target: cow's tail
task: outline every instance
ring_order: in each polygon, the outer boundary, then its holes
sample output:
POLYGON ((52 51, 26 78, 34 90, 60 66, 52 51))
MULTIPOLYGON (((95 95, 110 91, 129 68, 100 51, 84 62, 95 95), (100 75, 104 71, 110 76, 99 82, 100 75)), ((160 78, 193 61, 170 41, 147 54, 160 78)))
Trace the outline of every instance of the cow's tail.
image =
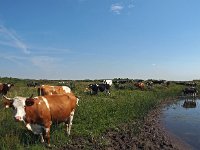
POLYGON ((36 92, 38 92, 38 96, 42 96, 42 88, 40 87, 38 87, 38 91, 36 92))

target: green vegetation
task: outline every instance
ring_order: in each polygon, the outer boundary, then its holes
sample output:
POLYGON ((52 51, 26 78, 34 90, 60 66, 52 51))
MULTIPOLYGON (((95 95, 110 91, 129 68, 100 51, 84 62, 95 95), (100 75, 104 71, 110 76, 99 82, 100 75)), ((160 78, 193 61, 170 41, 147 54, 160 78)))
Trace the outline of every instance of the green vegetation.
MULTIPOLYGON (((135 89, 130 89, 118 90, 113 87, 111 90, 111 95, 107 97, 104 93, 100 93, 97 95, 90 95, 84 92, 85 87, 90 83, 88 82, 80 81, 76 81, 73 83, 74 93, 80 98, 79 105, 75 113, 73 124, 70 137, 65 133, 65 129, 63 124, 53 125, 51 131, 51 143, 57 146, 57 148, 61 148, 70 143, 75 139, 72 137, 93 138, 99 139, 98 138, 109 129, 113 129, 118 130, 120 125, 128 123, 130 124, 138 120, 142 120, 145 115, 158 104, 163 100, 167 98, 173 98, 181 94, 181 90, 182 90, 184 86, 172 84, 168 87, 160 85, 151 90, 147 90, 142 91, 135 89)), ((40 138, 27 130, 22 122, 18 123, 15 122, 12 116, 12 109, 4 109, 2 101, 0 101, 0 134, 1 132, 0 141, 1 148, 6 150, 11 149, 29 149, 33 150, 40 149, 46 149, 44 145, 40 143, 40 138)), ((8 97, 21 96, 29 97, 32 94, 37 95, 37 90, 33 87, 27 87, 25 83, 29 80, 24 80, 14 79, 15 86, 9 91, 7 95, 8 97)), ((43 81, 43 83, 53 84, 56 85, 56 81, 43 81)), ((6 82, 14 82, 9 77, 6 82)), ((134 126, 133 131, 137 131, 138 126, 134 126)), ((106 141, 102 141, 101 140, 102 144, 106 144, 106 141)), ((2 78, 0 82, 5 82, 2 78)))

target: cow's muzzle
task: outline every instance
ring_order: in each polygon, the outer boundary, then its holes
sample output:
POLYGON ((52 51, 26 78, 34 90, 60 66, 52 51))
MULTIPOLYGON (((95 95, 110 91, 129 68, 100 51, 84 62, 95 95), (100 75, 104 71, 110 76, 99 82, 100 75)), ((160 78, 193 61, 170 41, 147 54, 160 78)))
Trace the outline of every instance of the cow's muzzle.
POLYGON ((19 116, 15 116, 17 117, 14 117, 16 122, 22 121, 22 117, 19 116))

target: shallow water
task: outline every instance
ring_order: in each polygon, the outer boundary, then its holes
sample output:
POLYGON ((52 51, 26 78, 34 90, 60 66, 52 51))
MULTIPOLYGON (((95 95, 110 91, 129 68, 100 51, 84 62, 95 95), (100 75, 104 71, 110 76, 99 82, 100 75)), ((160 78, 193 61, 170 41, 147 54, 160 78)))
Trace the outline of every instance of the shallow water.
POLYGON ((187 100, 183 98, 181 99, 175 103, 168 106, 163 109, 161 117, 161 121, 163 122, 166 129, 173 133, 180 138, 185 142, 189 144, 195 150, 199 150, 200 148, 200 99, 188 99, 186 104, 191 103, 193 108, 186 108, 182 107, 185 106, 184 103, 187 100), (196 103, 196 107, 195 105, 196 103))

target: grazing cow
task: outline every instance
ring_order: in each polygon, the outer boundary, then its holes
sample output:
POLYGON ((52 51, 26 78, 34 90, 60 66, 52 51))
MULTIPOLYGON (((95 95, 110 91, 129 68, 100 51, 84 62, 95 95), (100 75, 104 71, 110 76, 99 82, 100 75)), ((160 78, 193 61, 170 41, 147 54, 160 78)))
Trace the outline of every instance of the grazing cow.
POLYGON ((109 84, 90 84, 89 84, 87 89, 86 87, 86 91, 88 91, 89 89, 91 95, 92 94, 98 94, 98 91, 103 92, 105 91, 105 93, 110 95, 110 90, 109 92, 110 86, 109 84))
POLYGON ((185 82, 185 84, 186 86, 195 87, 197 86, 197 83, 193 82, 185 82))
POLYGON ((151 81, 147 81, 146 84, 148 89, 152 89, 153 87, 153 82, 151 81))
POLYGON ((103 83, 106 84, 110 85, 111 87, 112 83, 112 80, 103 80, 103 83))
POLYGON ((194 96, 195 97, 198 92, 196 88, 194 87, 187 87, 183 90, 183 94, 187 96, 187 95, 192 96, 194 96))
POLYGON ((166 80, 150 80, 155 84, 162 84, 166 83, 166 80))
POLYGON ((71 89, 69 87, 65 86, 55 86, 45 85, 41 85, 43 86, 38 87, 38 96, 43 96, 47 95, 60 94, 71 93, 71 89))
POLYGON ((134 84, 136 87, 142 90, 144 90, 145 86, 144 83, 140 82, 138 82, 134 84))
POLYGON ((168 88, 171 82, 170 81, 166 81, 166 85, 168 88))
POLYGON ((50 128, 52 123, 60 123, 64 122, 66 126, 68 135, 70 135, 70 132, 74 115, 75 110, 79 99, 72 94, 73 93, 67 93, 69 94, 57 95, 52 95, 40 96, 32 98, 16 97, 12 99, 4 96, 4 104, 7 108, 12 107, 14 111, 14 117, 16 121, 23 121, 25 124, 28 130, 30 130, 35 134, 37 134, 41 136, 41 142, 46 142, 50 147, 50 128))
POLYGON ((9 91, 12 86, 14 86, 14 84, 6 83, 0 83, 0 94, 5 95, 6 95, 8 91, 9 91))
POLYGON ((33 82, 28 82, 27 85, 29 87, 33 87, 40 86, 40 84, 36 82, 31 81, 33 82))

